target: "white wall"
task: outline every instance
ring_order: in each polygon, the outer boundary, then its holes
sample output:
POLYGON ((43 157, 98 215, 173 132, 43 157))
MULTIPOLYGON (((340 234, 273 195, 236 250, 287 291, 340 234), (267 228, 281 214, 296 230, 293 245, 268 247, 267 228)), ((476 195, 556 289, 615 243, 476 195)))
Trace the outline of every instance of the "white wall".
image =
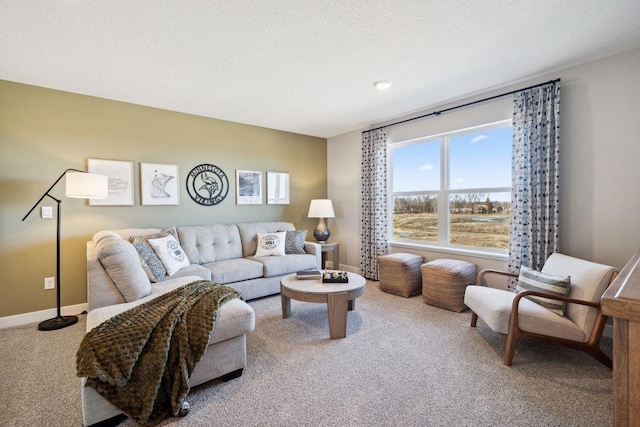
MULTIPOLYGON (((494 91, 425 110, 422 114, 561 77, 560 228, 560 249, 563 253, 615 266, 621 268, 640 246, 640 100, 640 49, 616 56, 542 76, 494 91)), ((359 254, 361 130, 328 139, 328 197, 334 201, 337 216, 330 224, 332 240, 340 243, 341 267, 352 270, 359 269, 359 254)), ((398 141, 503 119, 511 117, 511 96, 501 99, 391 128, 389 132, 389 140, 398 141)), ((479 268, 506 268, 506 262, 481 258, 446 256, 451 258, 466 259, 477 264, 479 268)), ((416 250, 401 250, 423 255, 428 259, 441 258, 446 255, 416 250)))

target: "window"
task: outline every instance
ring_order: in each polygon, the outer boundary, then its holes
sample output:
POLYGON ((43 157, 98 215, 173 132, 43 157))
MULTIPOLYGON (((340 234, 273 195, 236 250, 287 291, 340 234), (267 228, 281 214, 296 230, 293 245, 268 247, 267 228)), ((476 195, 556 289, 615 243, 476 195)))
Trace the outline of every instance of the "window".
POLYGON ((391 203, 390 240, 396 242, 417 243, 449 247, 466 247, 481 248, 487 251, 503 251, 508 249, 510 224, 512 133, 510 120, 482 126, 390 145, 390 191, 391 203))

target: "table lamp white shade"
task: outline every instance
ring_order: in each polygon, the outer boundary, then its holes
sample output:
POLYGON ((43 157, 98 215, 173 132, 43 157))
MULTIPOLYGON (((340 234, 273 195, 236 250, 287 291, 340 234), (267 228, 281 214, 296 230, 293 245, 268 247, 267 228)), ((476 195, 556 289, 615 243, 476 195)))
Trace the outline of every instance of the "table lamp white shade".
POLYGON ((334 218, 335 216, 331 200, 327 199, 312 199, 310 205, 308 216, 310 218, 319 218, 318 224, 313 234, 316 239, 319 243, 326 243, 330 235, 330 231, 324 221, 324 218, 334 218))
POLYGON ((73 172, 67 172, 65 179, 65 196, 72 198, 103 199, 108 197, 108 177, 105 175, 91 173, 73 172))
POLYGON ((308 218, 334 218, 335 216, 331 200, 329 199, 312 199, 310 205, 308 213, 308 218))

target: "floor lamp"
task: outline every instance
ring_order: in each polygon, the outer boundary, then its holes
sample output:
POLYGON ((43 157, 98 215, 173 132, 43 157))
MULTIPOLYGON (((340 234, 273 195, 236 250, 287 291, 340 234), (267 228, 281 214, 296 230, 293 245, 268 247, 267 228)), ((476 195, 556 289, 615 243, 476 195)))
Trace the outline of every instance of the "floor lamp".
POLYGON ((42 196, 22 219, 23 222, 44 198, 48 197, 54 200, 57 204, 57 226, 56 249, 56 284, 57 306, 57 317, 42 322, 38 325, 38 329, 46 331, 60 329, 75 324, 78 320, 77 316, 61 316, 60 299, 60 290, 61 286, 60 275, 60 248, 61 200, 50 195, 49 193, 62 178, 66 175, 66 186, 65 193, 66 197, 75 198, 106 198, 108 195, 108 176, 89 173, 75 169, 67 169, 60 176, 42 196))

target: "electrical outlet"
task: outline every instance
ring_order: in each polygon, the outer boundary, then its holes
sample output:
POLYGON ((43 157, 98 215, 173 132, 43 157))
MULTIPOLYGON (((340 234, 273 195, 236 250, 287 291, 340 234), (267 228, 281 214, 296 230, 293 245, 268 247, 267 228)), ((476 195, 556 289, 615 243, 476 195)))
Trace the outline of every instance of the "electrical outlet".
POLYGON ((54 289, 55 287, 55 278, 53 277, 48 277, 44 279, 44 288, 45 290, 54 289))

